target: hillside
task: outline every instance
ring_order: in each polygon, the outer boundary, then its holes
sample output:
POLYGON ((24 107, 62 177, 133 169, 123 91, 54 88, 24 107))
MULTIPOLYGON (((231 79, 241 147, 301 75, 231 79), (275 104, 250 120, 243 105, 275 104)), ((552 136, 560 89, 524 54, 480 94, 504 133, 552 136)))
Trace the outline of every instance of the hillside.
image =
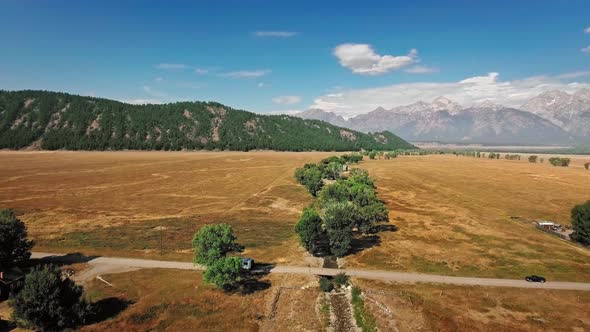
POLYGON ((69 150, 189 150, 212 149, 245 151, 255 149, 264 149, 286 151, 340 151, 365 149, 370 150, 387 150, 413 148, 411 144, 388 132, 366 134, 342 128, 318 120, 307 120, 284 115, 262 115, 235 109, 213 102, 182 102, 158 105, 133 105, 107 99, 79 96, 62 93, 26 90, 22 91, 0 91, 0 148, 19 149, 30 147, 52 150, 64 149, 69 150))

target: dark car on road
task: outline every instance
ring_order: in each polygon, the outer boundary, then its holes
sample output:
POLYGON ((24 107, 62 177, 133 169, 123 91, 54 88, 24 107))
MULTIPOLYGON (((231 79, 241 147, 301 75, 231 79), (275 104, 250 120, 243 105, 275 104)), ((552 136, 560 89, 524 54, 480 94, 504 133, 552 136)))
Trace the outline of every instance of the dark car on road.
POLYGON ((536 282, 545 283, 546 281, 546 279, 544 277, 535 275, 533 275, 525 277, 525 280, 528 282, 536 282))

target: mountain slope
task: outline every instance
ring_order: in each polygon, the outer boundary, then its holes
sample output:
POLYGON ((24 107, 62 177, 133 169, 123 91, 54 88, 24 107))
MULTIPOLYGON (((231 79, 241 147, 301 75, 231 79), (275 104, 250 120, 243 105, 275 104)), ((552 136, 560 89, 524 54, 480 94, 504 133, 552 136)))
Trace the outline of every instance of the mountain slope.
POLYGON ((39 91, 0 91, 0 148, 18 149, 33 145, 44 149, 95 150, 118 150, 125 149, 148 150, 216 149, 233 150, 269 149, 286 151, 331 150, 341 151, 366 149, 387 150, 413 148, 411 144, 390 133, 365 134, 314 120, 305 120, 284 115, 267 116, 234 109, 214 102, 183 102, 161 105, 132 105, 106 99, 79 96, 62 93, 39 91))
MULTIPOLYGON (((463 109, 460 105, 440 96, 431 103, 419 102, 404 106, 400 106, 389 110, 378 108, 374 111, 351 118, 340 125, 363 132, 386 131, 393 131, 405 139, 415 141, 437 141, 455 143, 520 144, 572 144, 572 135, 551 121, 533 113, 494 104, 488 101, 463 109)), ((329 121, 338 117, 334 114, 320 110, 316 110, 306 116, 325 119, 329 121)))
POLYGON ((556 90, 549 91, 527 101, 521 108, 526 111, 536 114, 550 121, 568 132, 585 140, 590 141, 590 89, 579 89, 575 94, 570 94, 556 90))

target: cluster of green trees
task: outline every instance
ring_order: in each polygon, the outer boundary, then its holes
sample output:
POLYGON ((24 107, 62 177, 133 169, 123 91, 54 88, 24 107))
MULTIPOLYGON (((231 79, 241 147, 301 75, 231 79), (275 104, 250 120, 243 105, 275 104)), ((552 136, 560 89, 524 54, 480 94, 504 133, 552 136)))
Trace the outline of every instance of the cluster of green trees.
POLYGON ((307 187, 311 194, 318 198, 313 205, 304 210, 295 230, 299 236, 301 244, 312 254, 331 254, 341 258, 350 251, 354 231, 366 234, 376 232, 376 223, 388 221, 388 211, 383 202, 377 198, 374 188, 374 183, 366 170, 356 168, 351 170, 347 177, 333 177, 334 173, 318 171, 331 163, 325 160, 314 167, 308 166, 307 170, 314 169, 314 181, 318 176, 322 186, 313 185, 309 186, 309 178, 300 175, 308 171, 297 170, 294 175, 298 181, 307 187), (323 186, 324 180, 336 180, 329 184, 323 186))
POLYGON ((206 267, 204 274, 204 281, 224 290, 230 290, 235 289, 243 278, 241 257, 227 256, 231 253, 242 252, 244 248, 236 242, 237 238, 233 233, 233 229, 227 224, 204 225, 193 237, 192 244, 195 250, 194 263, 202 265, 206 267))
POLYGON ((19 149, 35 143, 48 150, 189 150, 212 149, 246 151, 256 149, 288 151, 358 151, 362 149, 386 150, 410 148, 415 147, 390 132, 366 134, 338 127, 316 120, 306 120, 285 115, 262 115, 235 109, 213 102, 181 102, 159 105, 133 105, 106 99, 43 91, 0 91, 0 148, 19 149))
MULTIPOLYGON (((83 298, 83 289, 68 278, 63 276, 61 270, 55 265, 36 266, 27 276, 22 289, 12 289, 16 292, 10 300, 10 305, 13 309, 12 317, 19 327, 43 331, 53 331, 76 327, 84 324, 93 311, 93 307, 83 298)), ((26 226, 15 214, 12 209, 2 209, 0 213, 0 270, 21 265, 29 259, 34 242, 28 239, 26 226)))
POLYGON ((569 165, 571 160, 569 158, 555 157, 551 157, 550 159, 549 157, 549 161, 553 166, 568 167, 569 165))
POLYGON ((30 329, 45 331, 59 331, 84 325, 95 310, 92 305, 83 298, 83 287, 76 285, 69 277, 64 277, 61 270, 57 265, 37 266, 26 276, 24 286, 9 302, 13 308, 13 318, 19 326, 30 329))
POLYGON ((582 204, 578 205, 573 208, 571 213, 571 217, 572 227, 574 232, 571 234, 571 238, 575 241, 587 246, 590 246, 590 200, 582 204))
POLYGON ((374 151, 363 151, 363 155, 364 155, 368 156, 370 160, 379 159, 385 159, 387 160, 396 158, 398 156, 398 152, 392 151, 378 151, 372 150, 374 151))
POLYGON ((492 152, 488 154, 488 158, 491 159, 500 159, 500 154, 498 153, 494 153, 492 152))
POLYGON ((506 154, 505 157, 506 160, 521 160, 521 156, 518 154, 506 154))
POLYGON ((305 164, 303 168, 297 168, 295 172, 295 177, 298 182, 306 187, 310 193, 314 196, 323 188, 325 179, 330 180, 335 180, 340 178, 346 164, 362 162, 363 156, 359 154, 347 154, 339 157, 335 156, 323 159, 320 163, 313 163, 305 164))

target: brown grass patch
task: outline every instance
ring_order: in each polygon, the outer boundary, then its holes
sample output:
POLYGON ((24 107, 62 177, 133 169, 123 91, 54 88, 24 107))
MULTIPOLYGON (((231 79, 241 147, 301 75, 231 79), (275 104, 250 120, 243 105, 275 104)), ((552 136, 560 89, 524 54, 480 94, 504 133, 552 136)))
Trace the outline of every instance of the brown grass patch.
POLYGON ((400 332, 409 331, 565 331, 590 331, 590 319, 587 314, 590 310, 590 292, 482 287, 418 284, 413 285, 361 280, 355 280, 363 289, 368 300, 366 302, 377 318, 378 327, 382 330, 392 330, 392 322, 400 332))
POLYGON ((190 241, 194 232, 205 223, 227 222, 233 225, 240 240, 247 246, 248 254, 257 260, 296 263, 302 259, 293 230, 301 209, 310 202, 311 196, 293 180, 294 169, 308 162, 314 162, 334 153, 225 152, 10 152, 0 152, 0 207, 12 207, 28 225, 30 234, 38 243, 36 250, 67 252, 80 251, 91 254, 183 259, 190 259, 190 241), (160 232, 163 237, 163 255, 160 255, 160 232), (157 226, 165 226, 167 230, 159 231, 157 226))
POLYGON ((450 156, 403 157, 392 160, 373 160, 360 164, 375 178, 379 197, 385 201, 390 210, 391 223, 398 227, 400 231, 380 233, 382 244, 347 258, 347 266, 461 275, 520 278, 533 273, 544 275, 550 279, 590 281, 590 250, 580 248, 538 231, 526 222, 510 220, 511 215, 533 220, 545 219, 569 225, 571 207, 590 199, 590 172, 578 166, 583 160, 574 160, 574 167, 564 168, 543 164, 531 164, 526 161, 492 160, 450 156))

